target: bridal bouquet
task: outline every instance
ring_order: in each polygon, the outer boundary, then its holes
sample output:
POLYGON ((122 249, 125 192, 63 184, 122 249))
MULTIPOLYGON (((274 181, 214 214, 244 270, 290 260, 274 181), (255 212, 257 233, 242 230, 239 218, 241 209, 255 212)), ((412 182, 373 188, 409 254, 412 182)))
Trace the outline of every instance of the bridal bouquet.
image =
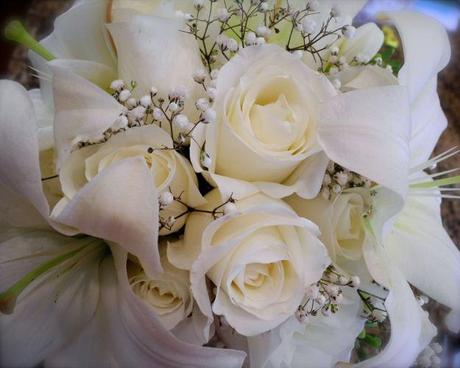
POLYGON ((410 12, 379 14, 379 24, 351 25, 365 1, 293 0, 80 0, 55 21, 54 33, 37 43, 17 21, 7 25, 5 36, 26 46, 41 88, 27 91, 15 81, 0 81, 0 362, 5 367, 35 366, 43 362, 46 367, 369 367, 439 367, 441 347, 434 339, 437 331, 424 307, 432 298, 451 309, 445 320, 451 330, 460 330, 460 254, 442 227, 440 198, 455 198, 460 177, 436 171, 436 164, 458 153, 453 149, 430 159, 433 148, 446 124, 436 91, 437 74, 449 61, 450 49, 445 29, 430 17, 410 12))

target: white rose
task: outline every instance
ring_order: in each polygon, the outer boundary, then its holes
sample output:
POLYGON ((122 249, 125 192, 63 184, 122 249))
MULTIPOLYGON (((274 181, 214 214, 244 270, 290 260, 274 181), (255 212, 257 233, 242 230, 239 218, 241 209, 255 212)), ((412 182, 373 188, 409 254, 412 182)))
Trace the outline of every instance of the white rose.
POLYGON ((192 313, 193 307, 193 299, 190 288, 189 272, 178 269, 169 263, 166 257, 166 250, 165 246, 160 246, 160 257, 163 268, 163 272, 157 274, 152 277, 147 276, 142 268, 137 262, 129 261, 127 267, 129 282, 134 293, 148 304, 154 311, 166 329, 171 330, 188 317, 192 313))
POLYGON ((259 193, 236 202, 236 210, 215 220, 212 215, 202 211, 211 211, 223 204, 219 191, 215 190, 207 195, 208 203, 198 211, 191 214, 187 222, 183 241, 171 245, 168 249, 168 258, 177 267, 191 270, 192 290, 196 301, 203 313, 212 321, 213 313, 224 316, 230 325, 242 335, 252 336, 274 328, 294 314, 305 294, 306 286, 318 281, 330 261, 325 248, 318 238, 318 228, 308 220, 298 217, 286 203, 259 193), (215 287, 215 297, 211 309, 206 282, 206 276, 215 287))
POLYGON ((217 93, 213 107, 217 113, 218 119, 215 125, 201 126, 195 130, 196 143, 191 145, 191 156, 196 171, 202 171, 199 160, 203 155, 201 144, 212 160, 209 170, 210 175, 220 188, 235 186, 223 177, 231 177, 251 183, 254 192, 258 189, 274 197, 283 197, 297 191, 303 197, 313 198, 318 191, 327 161, 317 140, 317 127, 320 103, 336 95, 335 89, 325 77, 308 68, 299 60, 278 46, 271 45, 246 48, 228 62, 219 72, 216 85, 217 93))
MULTIPOLYGON (((153 178, 152 184, 160 196, 166 192, 170 192, 176 199, 166 207, 159 210, 160 228, 160 235, 165 235, 178 230, 185 222, 187 209, 184 204, 194 207, 204 204, 204 200, 197 187, 197 179, 190 165, 185 158, 171 148, 172 144, 170 136, 159 127, 152 125, 143 127, 131 128, 126 131, 115 134, 102 144, 96 144, 74 150, 70 156, 63 162, 59 175, 62 189, 64 196, 53 210, 52 216, 56 218, 70 200, 89 182, 107 168, 125 159, 137 157, 143 158, 153 178), (170 218, 170 224, 165 224, 170 218)), ((126 196, 129 201, 129 193, 120 193, 121 196, 126 196)), ((152 218, 152 226, 157 226, 153 222, 152 218)))
POLYGON ((297 196, 292 196, 285 201, 296 211, 298 215, 306 218, 314 222, 319 226, 321 233, 321 241, 326 245, 333 260, 336 262, 338 257, 343 257, 347 259, 356 260, 361 258, 365 232, 362 222, 363 218, 370 209, 370 190, 363 188, 354 188, 345 191, 332 200, 327 200, 323 196, 319 196, 313 200, 305 200, 297 196))

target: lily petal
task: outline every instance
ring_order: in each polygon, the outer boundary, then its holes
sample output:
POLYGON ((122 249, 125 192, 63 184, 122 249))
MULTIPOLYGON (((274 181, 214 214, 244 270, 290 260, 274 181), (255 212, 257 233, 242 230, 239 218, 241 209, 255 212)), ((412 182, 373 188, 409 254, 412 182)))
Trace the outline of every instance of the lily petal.
POLYGON ((390 189, 402 197, 406 195, 408 183, 407 179, 409 167, 409 152, 408 143, 410 124, 410 113, 406 90, 403 86, 385 86, 385 87, 357 90, 338 95, 325 103, 322 110, 318 131, 318 141, 330 159, 349 169, 358 173, 390 189))
POLYGON ((127 253, 118 247, 113 247, 114 259, 107 258, 102 265, 101 274, 101 301, 94 319, 80 337, 65 349, 61 351, 51 360, 46 364, 56 367, 82 367, 82 356, 86 359, 87 366, 112 367, 114 360, 119 366, 156 367, 175 368, 183 366, 201 368, 213 368, 218 360, 219 367, 232 368, 241 367, 246 354, 236 351, 201 347, 185 343, 178 340, 162 326, 149 306, 136 297, 132 291, 127 279, 126 272, 127 253))
POLYGON ((118 103, 112 96, 83 78, 60 67, 55 65, 50 65, 54 75, 55 119, 55 137, 57 160, 57 166, 60 167, 63 161, 67 158, 71 151, 72 147, 72 141, 78 137, 85 137, 92 138, 101 136, 104 131, 111 126, 123 110, 123 106, 118 103))
MULTIPOLYGON (((33 207, 23 201, 23 205, 30 208, 33 213, 38 213, 46 219, 49 214, 49 207, 42 189, 41 177, 39 161, 38 130, 33 105, 26 91, 22 86, 15 82, 4 80, 0 82, 0 110, 3 114, 0 118, 0 145, 1 149, 0 160, 0 186, 17 195, 12 200, 22 197, 31 203, 33 207)), ((7 197, 1 204, 0 208, 13 207, 7 197)))
POLYGON ((460 293, 457 288, 460 283, 460 254, 445 230, 441 220, 439 199, 435 197, 419 196, 414 193, 409 196, 404 208, 397 218, 393 230, 388 237, 385 246, 389 256, 393 260, 409 282, 426 294, 449 307, 460 311, 460 293), (412 261, 417 257, 417 262, 412 261))
POLYGON ((404 64, 398 75, 401 84, 408 87, 410 100, 414 101, 425 86, 436 74, 446 66, 450 58, 451 53, 450 44, 446 31, 442 25, 432 17, 415 12, 407 11, 400 11, 398 12, 385 12, 380 15, 381 18, 390 20, 396 27, 401 38, 404 55, 404 64))
POLYGON ((192 76, 195 71, 203 68, 200 57, 198 47, 190 36, 180 31, 182 27, 182 21, 151 16, 135 16, 128 22, 116 22, 107 25, 115 43, 118 53, 118 66, 120 78, 129 81, 137 81, 137 88, 133 91, 139 97, 149 92, 151 87, 155 86, 161 93, 166 95, 174 88, 181 86, 186 88, 190 97, 195 96, 199 87, 193 80, 192 76))
POLYGON ((68 341, 70 337, 78 333, 83 326, 90 320, 95 310, 99 296, 98 273, 100 258, 104 255, 104 247, 98 239, 82 238, 70 238, 48 231, 26 230, 17 232, 0 244, 0 271, 2 275, 1 289, 4 291, 23 276, 42 264, 56 257, 77 250, 76 254, 38 277, 26 287, 17 299, 14 313, 9 315, 0 315, 0 327, 2 331, 0 342, 1 353, 0 360, 2 366, 35 366, 68 341))
POLYGON ((70 200, 60 213, 56 214, 54 220, 77 229, 84 233, 120 244, 125 249, 139 258, 147 274, 152 275, 156 272, 162 272, 158 248, 158 195, 155 188, 152 184, 153 180, 145 162, 142 158, 130 158, 114 164, 104 170, 92 180, 70 200))

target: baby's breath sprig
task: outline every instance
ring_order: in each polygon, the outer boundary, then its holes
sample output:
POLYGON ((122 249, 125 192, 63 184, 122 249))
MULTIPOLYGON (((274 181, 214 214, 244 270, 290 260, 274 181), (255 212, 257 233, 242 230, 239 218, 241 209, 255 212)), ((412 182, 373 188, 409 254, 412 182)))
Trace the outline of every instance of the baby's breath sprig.
POLYGON ((190 206, 182 200, 183 192, 176 196, 172 195, 171 189, 160 194, 159 199, 160 212, 159 221, 159 230, 164 229, 171 230, 177 220, 193 212, 202 213, 211 215, 214 220, 222 216, 237 212, 237 209, 235 204, 236 200, 233 198, 233 194, 230 195, 227 200, 223 202, 211 210, 198 209, 190 206), (185 210, 176 216, 168 216, 166 217, 162 216, 162 210, 170 206, 174 201, 185 207, 185 210))
POLYGON ((330 161, 323 179, 321 193, 324 198, 329 200, 334 198, 346 189, 363 187, 364 188, 372 188, 373 182, 359 174, 351 171, 332 161, 330 161))
POLYGON ((358 276, 352 275, 354 276, 347 275, 341 272, 335 267, 332 265, 327 268, 322 277, 317 283, 307 286, 304 301, 298 308, 295 313, 295 316, 299 322, 306 323, 310 316, 315 316, 321 312, 325 317, 335 313, 339 310, 339 306, 343 301, 343 287, 358 288, 360 284, 360 280, 358 276))

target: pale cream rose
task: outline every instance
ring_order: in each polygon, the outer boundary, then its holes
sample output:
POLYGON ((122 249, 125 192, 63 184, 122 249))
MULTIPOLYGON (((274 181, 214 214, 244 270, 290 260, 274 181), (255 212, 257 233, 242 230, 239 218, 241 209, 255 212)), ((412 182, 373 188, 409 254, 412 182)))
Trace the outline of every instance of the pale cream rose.
POLYGON ((160 258, 163 269, 163 273, 158 273, 152 277, 147 276, 142 268, 136 260, 129 260, 127 264, 127 269, 129 282, 134 293, 148 304, 154 311, 166 329, 171 330, 192 314, 193 308, 193 298, 190 287, 190 283, 189 272, 178 269, 169 263, 166 257, 166 250, 165 245, 160 245, 160 258))
POLYGON ((224 316, 230 325, 242 335, 251 336, 259 334, 274 328, 294 314, 305 294, 306 286, 318 281, 330 262, 326 249, 318 239, 319 234, 317 226, 308 220, 298 217, 292 209, 284 202, 259 193, 239 201, 234 205, 219 207, 223 202, 218 191, 214 190, 206 196, 208 203, 199 211, 212 211, 218 207, 217 214, 223 209, 226 214, 214 220, 212 214, 204 212, 193 212, 188 219, 183 240, 170 245, 168 249, 168 258, 176 267, 191 270, 192 290, 196 301, 202 311, 212 323, 213 314, 224 316), (215 297, 211 308, 207 287, 207 277, 215 287, 215 297))
POLYGON ((310 69, 300 60, 278 46, 272 45, 265 45, 254 47, 247 47, 220 69, 216 82, 217 94, 213 106, 217 114, 216 124, 202 125, 195 129, 195 142, 191 144, 191 159, 196 171, 202 172, 203 155, 208 155, 211 160, 208 169, 210 179, 216 182, 220 189, 226 191, 239 190, 228 177, 247 182, 247 188, 252 188, 253 192, 260 190, 274 197, 283 197, 296 192, 303 197, 312 198, 317 194, 327 162, 326 157, 317 141, 317 133, 320 104, 337 94, 335 90, 326 77, 310 69))
POLYGON ((331 200, 325 199, 322 195, 312 200, 305 200, 297 196, 292 196, 286 199, 286 202, 296 211, 298 215, 306 218, 314 222, 319 226, 321 233, 320 239, 327 247, 332 259, 337 262, 340 257, 350 260, 356 260, 361 258, 362 254, 362 247, 365 236, 365 230, 363 226, 363 216, 367 215, 371 209, 370 206, 370 193, 369 189, 363 188, 355 188, 346 190, 336 197, 331 200))
MULTIPOLYGON (((143 159, 152 175, 152 184, 158 193, 160 200, 159 218, 161 223, 159 235, 165 235, 176 231, 182 227, 185 222, 187 209, 186 205, 194 207, 204 204, 204 200, 199 191, 197 184, 197 179, 190 165, 184 157, 171 148, 172 144, 170 136, 159 127, 153 125, 141 127, 131 128, 126 131, 115 134, 104 143, 92 145, 74 150, 70 156, 63 162, 59 176, 64 197, 58 202, 51 215, 56 218, 70 200, 90 181, 112 165, 126 159, 139 157, 143 159), (161 207, 163 193, 169 194, 169 205, 161 207), (180 199, 174 201, 172 197, 180 199)), ((157 226, 153 222, 152 218, 152 226, 157 226)), ((128 195, 126 192, 119 195, 128 195)))

